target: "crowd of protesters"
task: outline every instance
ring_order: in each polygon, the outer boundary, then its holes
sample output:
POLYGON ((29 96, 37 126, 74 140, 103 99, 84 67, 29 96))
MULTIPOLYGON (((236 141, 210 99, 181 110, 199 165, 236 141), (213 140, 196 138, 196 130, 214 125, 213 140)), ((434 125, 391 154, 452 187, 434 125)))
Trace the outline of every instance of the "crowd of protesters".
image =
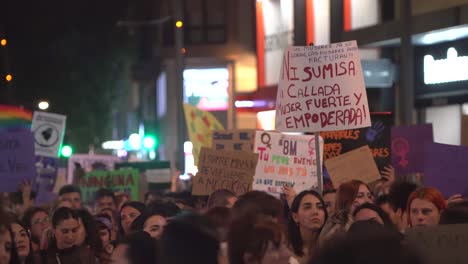
POLYGON ((171 193, 146 193, 144 201, 130 201, 128 196, 115 193, 107 189, 98 189, 92 203, 83 203, 80 187, 68 184, 60 189, 58 199, 53 203, 41 206, 34 206, 34 193, 28 183, 24 183, 18 192, 1 198, 0 225, 0 264, 19 264, 130 263, 134 264, 149 263, 177 264, 194 263, 210 264, 214 263, 249 264, 272 263, 276 264, 291 263, 329 264, 340 263, 390 263, 416 264, 425 262, 405 241, 405 233, 413 227, 468 223, 468 202, 459 195, 444 197, 437 189, 402 180, 397 180, 387 170, 386 177, 369 185, 358 180, 349 181, 333 189, 326 189, 322 194, 314 190, 308 190, 297 193, 292 186, 284 186, 282 196, 278 198, 261 191, 251 191, 239 196, 228 190, 217 190, 208 197, 192 197, 189 192, 171 193))

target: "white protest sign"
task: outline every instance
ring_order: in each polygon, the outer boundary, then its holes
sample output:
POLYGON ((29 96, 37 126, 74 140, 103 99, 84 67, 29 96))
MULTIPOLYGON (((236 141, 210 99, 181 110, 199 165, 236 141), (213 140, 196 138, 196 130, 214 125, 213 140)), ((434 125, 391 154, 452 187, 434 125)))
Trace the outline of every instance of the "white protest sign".
POLYGON ((334 44, 319 46, 291 47, 287 48, 284 53, 278 89, 276 107, 276 130, 284 132, 314 132, 352 129, 371 126, 371 122, 360 58, 356 41, 349 41, 334 44))
MULTIPOLYGON (((288 135, 275 132, 257 131, 256 135, 254 151, 259 154, 259 158, 256 169, 253 186, 253 190, 259 190, 268 192, 272 194, 277 195, 281 193, 281 189, 285 184, 292 185, 297 193, 306 190, 318 187, 316 164, 315 139, 314 135, 288 135)), ((323 160, 323 139, 320 137, 320 160, 323 160)))
POLYGON ((59 157, 59 150, 62 143, 64 132, 65 132, 66 116, 57 114, 35 111, 33 114, 32 126, 31 129, 33 133, 35 144, 35 152, 36 156, 53 157, 59 157))

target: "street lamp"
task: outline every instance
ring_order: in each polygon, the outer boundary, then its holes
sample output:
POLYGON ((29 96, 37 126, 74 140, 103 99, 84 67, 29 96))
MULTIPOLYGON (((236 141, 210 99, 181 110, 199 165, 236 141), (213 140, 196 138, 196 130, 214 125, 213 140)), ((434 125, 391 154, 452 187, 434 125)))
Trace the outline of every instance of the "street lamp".
POLYGON ((46 101, 40 101, 38 105, 39 109, 44 110, 48 109, 49 107, 49 103, 46 101))

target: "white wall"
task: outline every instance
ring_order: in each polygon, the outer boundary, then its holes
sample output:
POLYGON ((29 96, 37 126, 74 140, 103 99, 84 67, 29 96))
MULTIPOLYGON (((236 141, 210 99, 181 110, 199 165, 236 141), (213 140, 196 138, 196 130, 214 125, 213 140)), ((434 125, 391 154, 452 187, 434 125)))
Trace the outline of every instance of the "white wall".
POLYGON ((460 105, 451 105, 447 106, 430 107, 426 109, 426 123, 433 123, 434 141, 438 143, 450 144, 455 145, 460 145, 461 141, 461 109, 460 105))
POLYGON ((282 61, 283 50, 288 46, 293 44, 293 32, 294 28, 293 15, 293 0, 262 0, 263 7, 265 42, 265 85, 273 85, 278 83, 282 61))
POLYGON ((330 0, 313 0, 314 16, 314 32, 315 30, 314 39, 315 39, 314 44, 319 45, 330 44, 330 0))
POLYGON ((366 27, 376 25, 380 20, 379 0, 351 0, 351 28, 352 30, 366 27))

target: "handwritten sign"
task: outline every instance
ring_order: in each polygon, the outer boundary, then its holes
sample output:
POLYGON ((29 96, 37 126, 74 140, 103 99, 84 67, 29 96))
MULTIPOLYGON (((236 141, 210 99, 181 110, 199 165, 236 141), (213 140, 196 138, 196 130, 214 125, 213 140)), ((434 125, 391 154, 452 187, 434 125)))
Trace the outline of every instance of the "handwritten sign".
POLYGON ((396 175, 403 175, 401 176, 417 173, 422 173, 424 170, 424 144, 433 142, 433 133, 432 124, 424 124, 422 125, 417 125, 394 127, 391 129, 392 159, 392 164, 395 169, 396 175))
POLYGON ((35 111, 33 115, 32 125, 31 129, 33 132, 35 143, 35 152, 37 156, 42 156, 47 157, 58 158, 60 146, 61 146, 65 130, 66 116, 52 113, 45 112, 35 111))
POLYGON ((3 130, 0 134, 0 192, 12 192, 17 191, 20 183, 24 180, 29 180, 32 182, 36 176, 34 149, 34 143, 32 133, 26 129, 18 129, 20 130, 9 132, 3 130))
POLYGON ((245 129, 243 130, 235 130, 217 131, 213 132, 213 137, 212 148, 215 149, 236 150, 247 151, 253 152, 255 134, 255 130, 251 129, 252 130, 245 129))
POLYGON ((306 131, 320 132, 368 127, 371 123, 360 58, 356 41, 344 42, 321 46, 291 47, 287 48, 284 53, 277 96, 276 111, 276 129, 283 132, 306 131))
POLYGON ((79 185, 80 185, 82 193, 82 197, 84 201, 91 201, 94 197, 95 193, 98 189, 103 188, 110 189, 115 192, 122 192, 131 196, 131 200, 139 200, 139 171, 135 169, 120 169, 122 170, 106 171, 93 171, 86 174, 81 180, 79 185))
MULTIPOLYGON (((282 186, 286 185, 292 185, 297 193, 312 188, 317 188, 317 179, 315 145, 315 137, 312 135, 287 135, 275 132, 257 131, 255 141, 255 152, 260 154, 254 180, 253 189, 258 190, 265 191, 275 195, 280 194, 282 186)), ((323 155, 323 141, 320 137, 320 154, 321 160, 323 155)))
POLYGON ((380 174, 378 170, 369 147, 367 145, 362 147, 325 161, 325 165, 334 187, 338 188, 342 183, 354 180, 360 180, 365 183, 369 183, 374 181, 380 179, 380 174))
POLYGON ((387 166, 391 165, 391 137, 392 115, 388 113, 371 113, 371 127, 357 129, 321 132, 320 134, 324 139, 324 160, 327 160, 357 148, 367 145, 370 147, 373 156, 379 170, 382 171, 387 166))
POLYGON ((468 147, 433 143, 426 143, 424 147, 424 183, 425 185, 434 187, 441 191, 447 198, 455 194, 462 194, 465 198, 468 197, 468 178, 466 174, 468 167, 467 156, 468 158, 468 147))
POLYGON ((441 225, 437 227, 413 228, 409 229, 406 234, 406 238, 410 245, 417 249, 427 264, 464 264, 468 263, 468 256, 467 252, 468 246, 468 224, 457 224, 455 225, 441 225))
POLYGON ((251 190, 253 177, 257 163, 258 155, 250 152, 226 150, 215 150, 207 148, 203 148, 201 149, 197 176, 193 177, 193 182, 192 195, 209 195, 213 192, 219 189, 227 189, 239 195, 247 192, 251 190))

